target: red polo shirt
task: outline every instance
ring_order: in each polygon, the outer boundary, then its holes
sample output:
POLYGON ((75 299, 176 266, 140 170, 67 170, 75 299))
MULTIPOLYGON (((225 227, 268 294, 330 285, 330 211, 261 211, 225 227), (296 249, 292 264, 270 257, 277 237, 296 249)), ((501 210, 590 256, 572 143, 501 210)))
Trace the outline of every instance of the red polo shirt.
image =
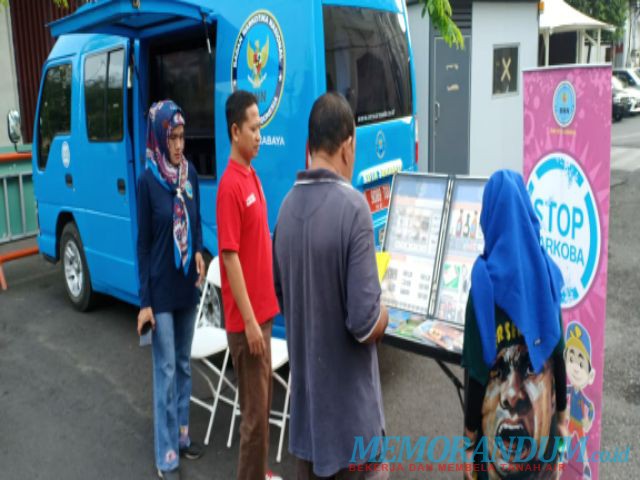
MULTIPOLYGON (((219 183, 217 195, 217 217, 219 252, 230 251, 238 253, 249 298, 257 321, 261 325, 279 313, 278 305, 273 282, 272 245, 268 222, 266 202, 260 181, 252 167, 247 168, 230 159, 228 165, 219 183)), ((224 263, 220 258, 223 303, 226 331, 236 333, 244 331, 244 322, 232 294, 224 263)))

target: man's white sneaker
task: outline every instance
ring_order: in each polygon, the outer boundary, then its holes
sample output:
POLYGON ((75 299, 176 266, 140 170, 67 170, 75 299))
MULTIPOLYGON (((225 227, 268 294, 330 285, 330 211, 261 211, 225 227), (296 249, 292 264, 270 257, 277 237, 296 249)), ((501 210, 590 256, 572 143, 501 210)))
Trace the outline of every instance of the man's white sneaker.
POLYGON ((269 470, 265 476, 265 480, 282 480, 284 479, 280 476, 269 470))

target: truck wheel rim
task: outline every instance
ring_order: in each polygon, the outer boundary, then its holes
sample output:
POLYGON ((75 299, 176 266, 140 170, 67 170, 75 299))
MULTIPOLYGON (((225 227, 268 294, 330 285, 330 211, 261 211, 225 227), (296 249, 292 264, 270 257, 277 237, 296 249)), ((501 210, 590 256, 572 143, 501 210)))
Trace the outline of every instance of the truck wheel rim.
POLYGON ((204 315, 204 320, 208 325, 212 325, 217 327, 221 327, 221 305, 220 300, 217 289, 212 287, 207 289, 207 296, 205 299, 204 306, 205 310, 204 315))
POLYGON ((73 297, 77 297, 81 294, 83 279, 83 272, 82 263, 79 250, 75 243, 71 241, 67 243, 64 253, 64 258, 63 260, 66 283, 70 292, 73 297))

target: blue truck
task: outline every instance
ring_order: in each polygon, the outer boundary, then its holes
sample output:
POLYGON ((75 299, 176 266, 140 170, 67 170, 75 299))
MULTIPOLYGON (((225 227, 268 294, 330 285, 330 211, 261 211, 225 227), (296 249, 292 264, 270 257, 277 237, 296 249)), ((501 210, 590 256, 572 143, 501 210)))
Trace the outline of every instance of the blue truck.
MULTIPOLYGON (((70 301, 81 311, 89 308, 96 292, 107 294, 133 304, 139 304, 136 250, 136 184, 145 167, 146 112, 154 101, 170 97, 184 109, 187 122, 185 155, 198 171, 201 187, 204 246, 210 258, 217 262, 216 187, 228 162, 230 147, 226 132, 224 104, 230 92, 240 88, 253 92, 258 99, 261 119, 262 149, 253 164, 261 178, 269 208, 269 224, 273 229, 281 201, 294 182, 296 172, 308 166, 307 121, 313 100, 326 91, 340 91, 349 101, 356 117, 357 154, 353 184, 364 193, 371 207, 376 237, 383 237, 392 175, 399 170, 416 170, 418 149, 413 63, 405 4, 402 0, 247 0, 240 2, 208 0, 99 0, 80 7, 76 12, 49 25, 52 34, 57 40, 43 68, 33 139, 33 178, 38 211, 40 252, 49 260, 59 262, 70 301)), ((215 289, 207 303, 216 323, 220 320, 220 295, 215 289)), ((274 332, 283 334, 281 322, 274 332)))

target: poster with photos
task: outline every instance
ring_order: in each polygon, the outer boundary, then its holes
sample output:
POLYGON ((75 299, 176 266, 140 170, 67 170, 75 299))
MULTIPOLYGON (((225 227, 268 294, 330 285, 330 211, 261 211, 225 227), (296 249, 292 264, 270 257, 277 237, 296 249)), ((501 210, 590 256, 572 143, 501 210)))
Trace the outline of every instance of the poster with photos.
POLYGON ((418 343, 433 347, 438 347, 456 353, 461 353, 463 344, 463 330, 446 322, 437 320, 429 319, 424 315, 393 308, 389 308, 389 322, 386 333, 407 341, 418 343))
POLYGON ((461 353, 463 348, 464 331, 456 326, 451 325, 445 322, 430 319, 423 322, 415 328, 413 334, 415 338, 427 344, 431 344, 453 352, 461 353))
POLYGON ((390 261, 382 285, 382 300, 388 306, 423 314, 428 312, 435 263, 440 235, 444 203, 447 191, 448 178, 411 174, 397 174, 394 180, 384 244, 384 250, 390 253, 390 261))
POLYGON ((460 325, 464 325, 465 310, 471 284, 471 270, 476 259, 483 251, 484 245, 484 240, 480 226, 480 217, 484 187, 486 180, 482 179, 456 179, 453 190, 442 265, 439 282, 438 295, 434 317, 442 320, 446 320, 460 325))

